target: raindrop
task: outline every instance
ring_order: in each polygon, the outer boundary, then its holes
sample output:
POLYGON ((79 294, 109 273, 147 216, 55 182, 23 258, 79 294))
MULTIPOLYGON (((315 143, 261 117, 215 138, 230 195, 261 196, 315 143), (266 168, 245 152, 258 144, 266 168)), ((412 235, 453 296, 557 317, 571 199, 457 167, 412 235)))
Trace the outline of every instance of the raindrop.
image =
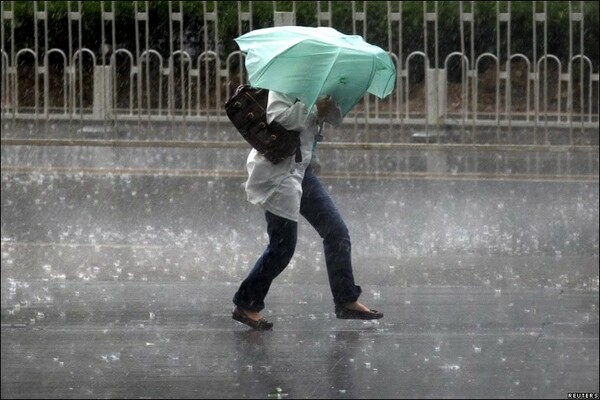
POLYGON ((276 387, 272 392, 268 394, 268 397, 271 398, 279 399, 284 398, 288 396, 288 394, 283 392, 283 389, 279 387, 276 387))
POLYGON ((375 328, 379 326, 379 321, 377 320, 369 320, 363 322, 363 326, 366 328, 375 328))
POLYGON ((460 366, 458 365, 445 365, 441 367, 447 370, 451 370, 455 371, 460 369, 460 366))

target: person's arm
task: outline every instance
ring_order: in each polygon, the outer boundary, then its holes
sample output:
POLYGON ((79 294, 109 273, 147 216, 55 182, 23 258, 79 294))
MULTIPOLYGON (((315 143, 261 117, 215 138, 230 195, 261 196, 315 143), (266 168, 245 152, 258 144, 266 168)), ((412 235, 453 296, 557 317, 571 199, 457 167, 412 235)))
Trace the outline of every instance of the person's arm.
POLYGON ((270 90, 267 107, 267 122, 270 123, 275 120, 285 128, 291 130, 300 131, 304 129, 307 119, 311 114, 305 105, 296 99, 290 96, 273 91, 270 90))

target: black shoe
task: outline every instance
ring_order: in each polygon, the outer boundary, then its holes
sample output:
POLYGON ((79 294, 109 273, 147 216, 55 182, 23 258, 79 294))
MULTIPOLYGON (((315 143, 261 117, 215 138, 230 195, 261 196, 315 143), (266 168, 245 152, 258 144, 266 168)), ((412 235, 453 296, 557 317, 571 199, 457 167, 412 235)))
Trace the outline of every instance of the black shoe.
POLYGON ((365 311, 361 311, 350 309, 340 305, 335 305, 335 312, 337 319, 349 319, 370 320, 379 319, 383 318, 383 313, 379 312, 375 310, 365 311))
POLYGON ((243 310, 236 306, 232 313, 232 318, 235 320, 245 324, 249 326, 255 330, 271 330, 273 326, 272 323, 262 318, 256 321, 248 317, 246 313, 243 310))

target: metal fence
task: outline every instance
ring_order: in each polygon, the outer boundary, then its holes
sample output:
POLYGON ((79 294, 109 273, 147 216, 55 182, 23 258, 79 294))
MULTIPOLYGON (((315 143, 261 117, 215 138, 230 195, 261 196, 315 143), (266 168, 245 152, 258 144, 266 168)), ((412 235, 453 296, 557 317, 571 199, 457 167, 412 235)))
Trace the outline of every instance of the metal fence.
MULTIPOLYGON (((386 1, 385 6, 386 38, 379 38, 396 64, 397 80, 393 94, 383 101, 368 94, 345 119, 345 126, 351 124, 361 132, 382 130, 389 133, 376 140, 403 143, 420 139, 440 141, 451 134, 456 143, 559 144, 597 144, 599 83, 598 64, 586 55, 584 1, 568 2, 568 26, 551 26, 546 2, 531 1, 531 52, 527 55, 513 50, 512 39, 521 35, 520 27, 513 24, 512 2, 495 1, 495 40, 484 53, 475 51, 477 15, 475 2, 451 2, 458 10, 458 23, 451 32, 439 30, 440 15, 438 1, 421 1, 422 25, 419 49, 405 54, 406 41, 416 39, 403 36, 405 28, 404 2, 386 1), (557 29, 569 36, 567 58, 548 53, 549 32, 557 29), (460 47, 440 50, 440 39, 445 35, 460 35, 460 47), (459 80, 449 80, 449 72, 458 70, 459 80), (410 75, 416 72, 423 78, 419 81, 410 75)), ((49 26, 48 1, 32 1, 30 46, 19 48, 15 45, 16 2, 2 1, 1 6, 2 75, 1 110, 3 124, 33 121, 37 125, 65 121, 81 129, 93 122, 112 125, 169 123, 176 127, 209 123, 217 141, 217 132, 229 126, 223 107, 224 102, 239 83, 244 82, 243 54, 238 51, 223 52, 223 33, 219 25, 221 4, 216 1, 201 1, 202 26, 194 35, 197 45, 191 47, 189 17, 184 2, 168 2, 168 21, 152 20, 148 3, 134 1, 130 17, 135 26, 134 44, 123 47, 115 11, 124 2, 100 1, 97 15, 82 12, 82 2, 66 2, 65 27, 49 26), (81 32, 86 20, 101 19, 93 48, 81 32), (49 43, 49 30, 60 29, 67 36, 68 48, 58 48, 49 43), (149 37, 158 23, 167 24, 162 50, 158 50, 149 37)), ((369 39, 370 17, 374 2, 349 1, 345 11, 352 22, 352 32, 369 39)), ((293 25, 298 19, 297 2, 272 2, 272 25, 293 25)), ((236 11, 238 35, 254 29, 254 7, 263 2, 238 1, 236 11)), ((317 1, 312 4, 315 26, 336 26, 331 1, 317 1)), ((357 134, 352 141, 375 141, 372 136, 357 134)))

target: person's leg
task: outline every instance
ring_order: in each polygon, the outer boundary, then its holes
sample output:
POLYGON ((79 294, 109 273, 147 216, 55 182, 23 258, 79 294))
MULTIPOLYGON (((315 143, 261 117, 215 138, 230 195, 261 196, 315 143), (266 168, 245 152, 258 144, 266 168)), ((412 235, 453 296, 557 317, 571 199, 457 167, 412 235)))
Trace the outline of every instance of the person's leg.
POLYGON ((266 211, 265 216, 267 223, 267 230, 269 237, 269 243, 266 249, 253 268, 247 277, 242 283, 234 296, 233 301, 235 305, 245 310, 257 313, 264 308, 264 301, 273 280, 286 268, 294 253, 297 240, 297 223, 293 221, 275 215, 266 211))
POLYGON ((314 173, 310 166, 306 171, 303 183, 303 193, 301 201, 300 213, 315 229, 323 240, 325 259, 331 291, 336 305, 342 305, 356 302, 361 293, 361 288, 355 284, 352 270, 351 253, 351 243, 348 229, 335 204, 314 173))

